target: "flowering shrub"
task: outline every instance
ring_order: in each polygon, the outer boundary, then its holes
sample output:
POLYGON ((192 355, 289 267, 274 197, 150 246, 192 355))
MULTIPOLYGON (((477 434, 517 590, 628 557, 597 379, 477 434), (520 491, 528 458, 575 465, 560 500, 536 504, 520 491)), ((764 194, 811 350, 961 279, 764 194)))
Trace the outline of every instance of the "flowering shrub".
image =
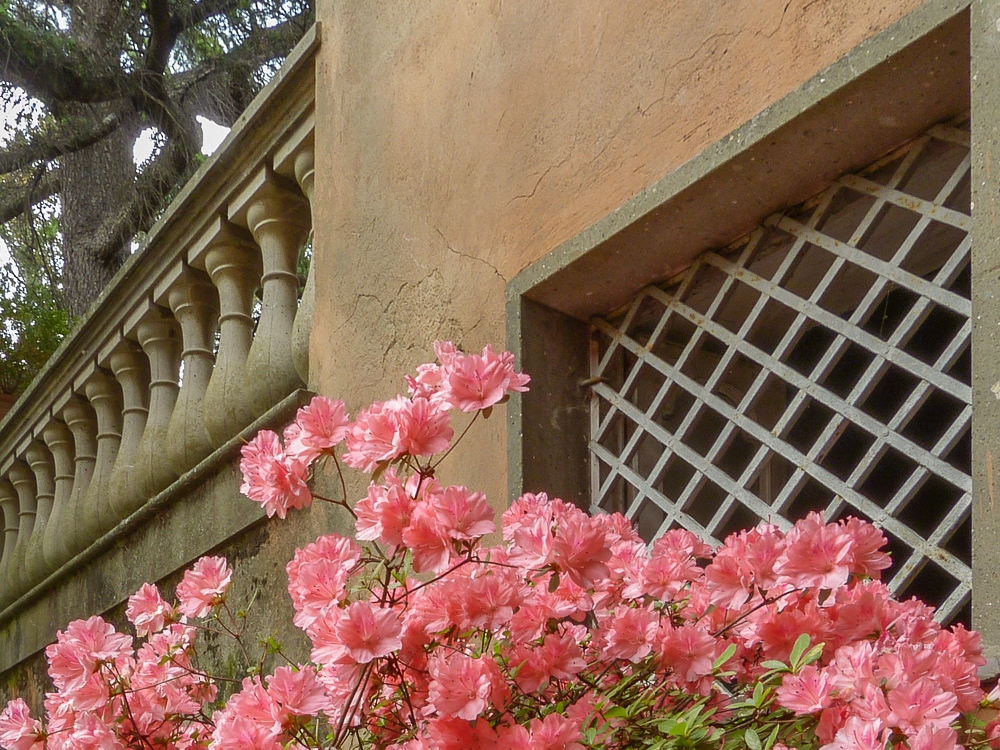
POLYGON ((341 462, 374 475, 366 496, 347 508, 356 518, 356 540, 330 534, 297 551, 287 569, 295 622, 312 640, 311 663, 279 667, 265 678, 256 667, 222 706, 213 679, 199 669, 195 647, 199 628, 228 632, 242 644, 239 620, 225 602, 232 575, 224 558, 202 557, 176 587, 177 604, 168 604, 149 583, 130 598, 127 612, 142 645, 97 617, 72 623, 46 651, 55 691, 47 696, 44 727, 17 698, 0 715, 2 748, 211 748, 220 750, 349 747, 401 750, 582 750, 589 748, 800 750, 948 750, 997 743, 996 695, 984 696, 976 672, 984 662, 977 633, 936 625, 931 608, 917 601, 896 602, 878 577, 890 565, 881 531, 854 518, 828 525, 814 513, 786 532, 769 523, 733 535, 715 550, 684 529, 670 530, 649 548, 622 515, 589 516, 561 500, 528 493, 515 501, 500 519, 501 542, 488 546, 483 539, 497 530, 494 514, 479 491, 439 484, 435 469, 455 443, 450 410, 481 416, 528 383, 508 354, 465 355, 448 344, 438 344, 436 363, 423 365, 408 379, 409 395, 374 404, 350 421, 341 402, 316 397, 283 433, 262 432, 242 450, 243 492, 279 518, 315 500, 306 480, 317 461, 341 462))

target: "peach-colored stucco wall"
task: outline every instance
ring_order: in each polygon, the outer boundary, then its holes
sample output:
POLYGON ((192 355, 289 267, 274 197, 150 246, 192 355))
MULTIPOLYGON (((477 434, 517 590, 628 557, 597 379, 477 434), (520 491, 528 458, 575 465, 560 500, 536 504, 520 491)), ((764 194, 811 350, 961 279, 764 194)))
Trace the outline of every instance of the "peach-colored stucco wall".
MULTIPOLYGON (((343 396, 352 408, 401 390, 401 374, 428 357, 432 340, 451 337, 469 349, 504 342, 504 284, 525 267, 570 238, 919 5, 919 0, 618 0, 318 0, 323 39, 317 72, 316 275, 318 293, 312 338, 311 385, 323 394, 343 396)), ((494 418, 459 455, 453 477, 487 491, 498 505, 505 503, 503 418, 494 418)))

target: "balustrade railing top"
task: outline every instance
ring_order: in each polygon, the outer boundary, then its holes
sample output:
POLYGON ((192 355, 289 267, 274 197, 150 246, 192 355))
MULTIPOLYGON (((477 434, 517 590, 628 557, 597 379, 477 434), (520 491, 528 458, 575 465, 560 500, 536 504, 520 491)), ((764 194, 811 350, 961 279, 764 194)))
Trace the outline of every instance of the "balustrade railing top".
POLYGON ((310 233, 313 189, 314 52, 318 45, 318 28, 314 25, 234 127, 225 142, 186 185, 87 315, 0 423, 0 508, 4 517, 0 563, 0 621, 11 604, 30 591, 38 591, 56 572, 255 420, 306 382, 314 284, 311 269, 300 295, 299 259, 310 233))

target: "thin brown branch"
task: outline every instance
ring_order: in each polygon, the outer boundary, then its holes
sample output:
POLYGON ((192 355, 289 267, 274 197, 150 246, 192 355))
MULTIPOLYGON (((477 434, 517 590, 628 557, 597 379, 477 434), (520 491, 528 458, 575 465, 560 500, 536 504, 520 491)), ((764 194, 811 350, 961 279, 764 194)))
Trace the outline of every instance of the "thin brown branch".
POLYGON ((213 16, 227 13, 241 5, 241 0, 202 0, 202 2, 194 4, 177 14, 176 19, 181 31, 194 27, 213 16))
POLYGON ((120 123, 117 117, 112 115, 95 124, 88 122, 86 130, 79 121, 63 125, 50 134, 36 136, 31 142, 13 145, 0 151, 0 174, 7 174, 27 167, 39 161, 49 161, 67 153, 73 153, 94 144, 106 137, 116 129, 120 123))
POLYGON ((4 224, 25 212, 26 202, 32 206, 42 202, 59 191, 61 183, 58 171, 47 173, 40 178, 32 191, 28 193, 29 184, 24 190, 6 191, 6 195, 0 195, 0 224, 4 224))

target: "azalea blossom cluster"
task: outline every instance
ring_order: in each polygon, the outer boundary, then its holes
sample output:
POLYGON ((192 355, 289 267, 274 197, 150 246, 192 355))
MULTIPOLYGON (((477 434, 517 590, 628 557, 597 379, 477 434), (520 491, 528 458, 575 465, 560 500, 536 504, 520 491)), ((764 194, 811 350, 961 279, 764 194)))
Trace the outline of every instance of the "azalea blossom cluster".
POLYGON ((382 750, 579 750, 603 748, 733 748, 737 750, 952 750, 1000 744, 1000 722, 992 720, 1000 695, 984 695, 976 671, 984 662, 978 633, 937 625, 932 609, 916 600, 897 602, 879 577, 890 565, 883 532, 855 518, 829 523, 813 513, 787 530, 768 523, 732 535, 715 549, 684 528, 668 531, 649 547, 622 514, 590 516, 572 504, 538 493, 521 496, 497 519, 482 492, 440 484, 436 469, 455 443, 450 410, 481 414, 528 384, 509 354, 464 355, 451 344, 436 345, 437 360, 408 377, 409 395, 374 404, 351 422, 342 403, 316 397, 283 433, 262 433, 243 449, 243 492, 275 516, 310 505, 309 474, 320 462, 341 462, 374 475, 364 498, 344 505, 357 519, 354 539, 331 533, 297 551, 287 570, 295 623, 313 644, 309 663, 281 666, 268 677, 251 674, 223 706, 195 660, 193 617, 221 623, 231 574, 222 558, 202 558, 177 588, 178 604, 168 606, 154 586, 144 586, 130 601, 128 615, 145 644, 139 647, 98 618, 71 625, 48 651, 55 692, 48 697, 45 727, 16 699, 0 715, 0 748, 193 748, 269 750, 352 746, 382 750), (498 530, 501 542, 483 542, 498 530))
POLYGON ((197 668, 197 629, 186 623, 188 617, 203 617, 223 602, 232 576, 225 559, 205 556, 186 572, 176 591, 178 603, 168 604, 154 585, 146 584, 129 599, 126 615, 144 642, 137 647, 132 636, 119 632, 99 616, 72 622, 45 651, 55 690, 45 697, 46 725, 31 717, 22 698, 11 701, 0 715, 0 746, 9 750, 47 749, 52 750, 77 750, 123 748, 199 748, 208 746, 214 726, 204 709, 217 699, 216 682, 197 668))

